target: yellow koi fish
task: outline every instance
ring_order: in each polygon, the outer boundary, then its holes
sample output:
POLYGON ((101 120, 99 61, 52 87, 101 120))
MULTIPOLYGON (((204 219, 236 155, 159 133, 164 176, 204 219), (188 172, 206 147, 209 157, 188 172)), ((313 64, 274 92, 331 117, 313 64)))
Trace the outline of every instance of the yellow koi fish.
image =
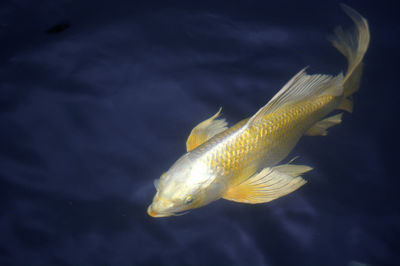
POLYGON ((229 129, 224 119, 218 119, 221 109, 215 115, 196 126, 192 131, 187 141, 187 152, 170 169, 154 182, 157 191, 152 203, 148 208, 148 214, 154 217, 163 217, 180 214, 189 210, 203 206, 221 198, 233 201, 252 204, 268 202, 293 192, 307 182, 300 176, 313 168, 304 165, 284 164, 278 165, 289 153, 303 135, 327 135, 327 129, 341 122, 342 113, 325 118, 328 114, 337 109, 352 111, 352 103, 349 97, 359 89, 359 83, 362 71, 362 61, 370 40, 368 23, 359 13, 347 6, 342 6, 345 12, 355 22, 355 31, 344 32, 340 27, 334 31, 336 35, 332 40, 333 45, 348 59, 347 75, 307 75, 304 69, 294 76, 269 102, 250 118, 241 121, 229 129))

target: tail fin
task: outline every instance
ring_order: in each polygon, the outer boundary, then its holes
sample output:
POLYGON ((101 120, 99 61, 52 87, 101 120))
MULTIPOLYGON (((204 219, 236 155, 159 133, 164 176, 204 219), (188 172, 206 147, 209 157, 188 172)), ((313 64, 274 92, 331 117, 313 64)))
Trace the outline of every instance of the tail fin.
POLYGON ((362 74, 363 65, 362 60, 368 48, 370 37, 369 28, 367 20, 356 11, 346 5, 340 4, 345 13, 352 19, 355 24, 355 29, 348 31, 344 31, 341 27, 335 28, 335 36, 330 39, 334 47, 338 49, 348 60, 348 66, 346 74, 344 78, 344 101, 347 103, 339 106, 339 109, 343 109, 347 111, 352 110, 351 105, 349 108, 349 101, 348 97, 355 93, 359 88, 360 79, 362 74), (345 108, 342 106, 348 106, 345 108))

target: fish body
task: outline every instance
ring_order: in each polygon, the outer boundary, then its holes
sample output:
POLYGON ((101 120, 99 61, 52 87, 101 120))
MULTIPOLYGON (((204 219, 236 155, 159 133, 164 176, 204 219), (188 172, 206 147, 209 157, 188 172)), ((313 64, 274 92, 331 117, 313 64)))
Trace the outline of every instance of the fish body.
POLYGON ((193 157, 200 161, 210 169, 214 174, 213 178, 222 179, 231 186, 239 183, 263 168, 267 165, 275 165, 285 158, 299 140, 309 128, 338 105, 342 97, 328 96, 322 96, 315 99, 304 101, 264 116, 261 121, 253 125, 246 125, 247 120, 241 122, 229 129, 219 134, 194 150, 190 152, 193 157))
POLYGON ((344 10, 355 22, 357 30, 352 35, 336 30, 336 38, 332 40, 335 47, 347 57, 349 64, 346 76, 340 74, 334 77, 329 75, 307 75, 303 69, 296 75, 263 107, 249 119, 245 119, 228 129, 225 120, 218 119, 221 109, 217 114, 201 123, 192 130, 187 142, 187 151, 160 179, 155 181, 157 192, 148 210, 148 214, 154 217, 163 217, 178 214, 205 205, 220 198, 245 203, 264 203, 288 194, 307 183, 300 175, 311 170, 310 166, 288 164, 278 165, 290 152, 303 135, 325 135, 328 128, 341 122, 341 113, 325 118, 328 114, 337 109, 352 111, 352 104, 348 97, 358 90, 362 69, 362 59, 367 49, 369 41, 369 33, 367 21, 354 10, 345 6, 344 10))

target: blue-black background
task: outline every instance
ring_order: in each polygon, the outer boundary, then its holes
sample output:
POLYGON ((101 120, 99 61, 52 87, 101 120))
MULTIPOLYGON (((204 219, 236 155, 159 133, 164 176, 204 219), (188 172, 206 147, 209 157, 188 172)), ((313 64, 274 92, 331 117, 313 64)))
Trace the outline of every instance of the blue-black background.
POLYGON ((268 204, 246 205, 221 200, 183 216, 160 219, 149 217, 145 211, 154 194, 153 181, 184 153, 186 137, 194 125, 213 114, 221 107, 230 125, 256 112, 292 76, 305 66, 310 66, 307 72, 336 74, 346 69, 346 61, 326 40, 336 25, 352 26, 336 1, 179 1, 167 2, 127 1, 30 1, 16 0, 0 2, 0 265, 347 265, 352 261, 376 265, 400 265, 399 244, 400 232, 398 154, 398 118, 399 12, 393 3, 381 1, 346 1, 369 20, 371 31, 371 44, 365 59, 365 70, 361 90, 354 96, 355 106, 353 115, 345 114, 343 124, 331 129, 328 137, 304 137, 289 157, 300 156, 296 163, 311 165, 316 169, 305 176, 309 183, 296 192, 268 204))

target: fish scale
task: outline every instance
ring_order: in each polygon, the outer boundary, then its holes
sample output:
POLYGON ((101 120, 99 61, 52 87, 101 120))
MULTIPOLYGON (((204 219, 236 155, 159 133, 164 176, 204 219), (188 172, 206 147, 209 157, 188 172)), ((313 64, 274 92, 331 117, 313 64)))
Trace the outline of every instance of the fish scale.
POLYGON ((221 133, 195 150, 197 156, 202 157, 206 164, 221 178, 229 178, 233 185, 241 182, 263 168, 267 165, 274 165, 283 159, 290 151, 307 129, 324 116, 332 111, 340 101, 341 97, 336 97, 327 95, 318 97, 315 99, 298 103, 292 106, 285 107, 271 114, 264 117, 261 122, 254 126, 246 128, 241 128, 247 119, 240 122, 226 131, 221 133), (248 165, 255 166, 249 169, 248 165))

